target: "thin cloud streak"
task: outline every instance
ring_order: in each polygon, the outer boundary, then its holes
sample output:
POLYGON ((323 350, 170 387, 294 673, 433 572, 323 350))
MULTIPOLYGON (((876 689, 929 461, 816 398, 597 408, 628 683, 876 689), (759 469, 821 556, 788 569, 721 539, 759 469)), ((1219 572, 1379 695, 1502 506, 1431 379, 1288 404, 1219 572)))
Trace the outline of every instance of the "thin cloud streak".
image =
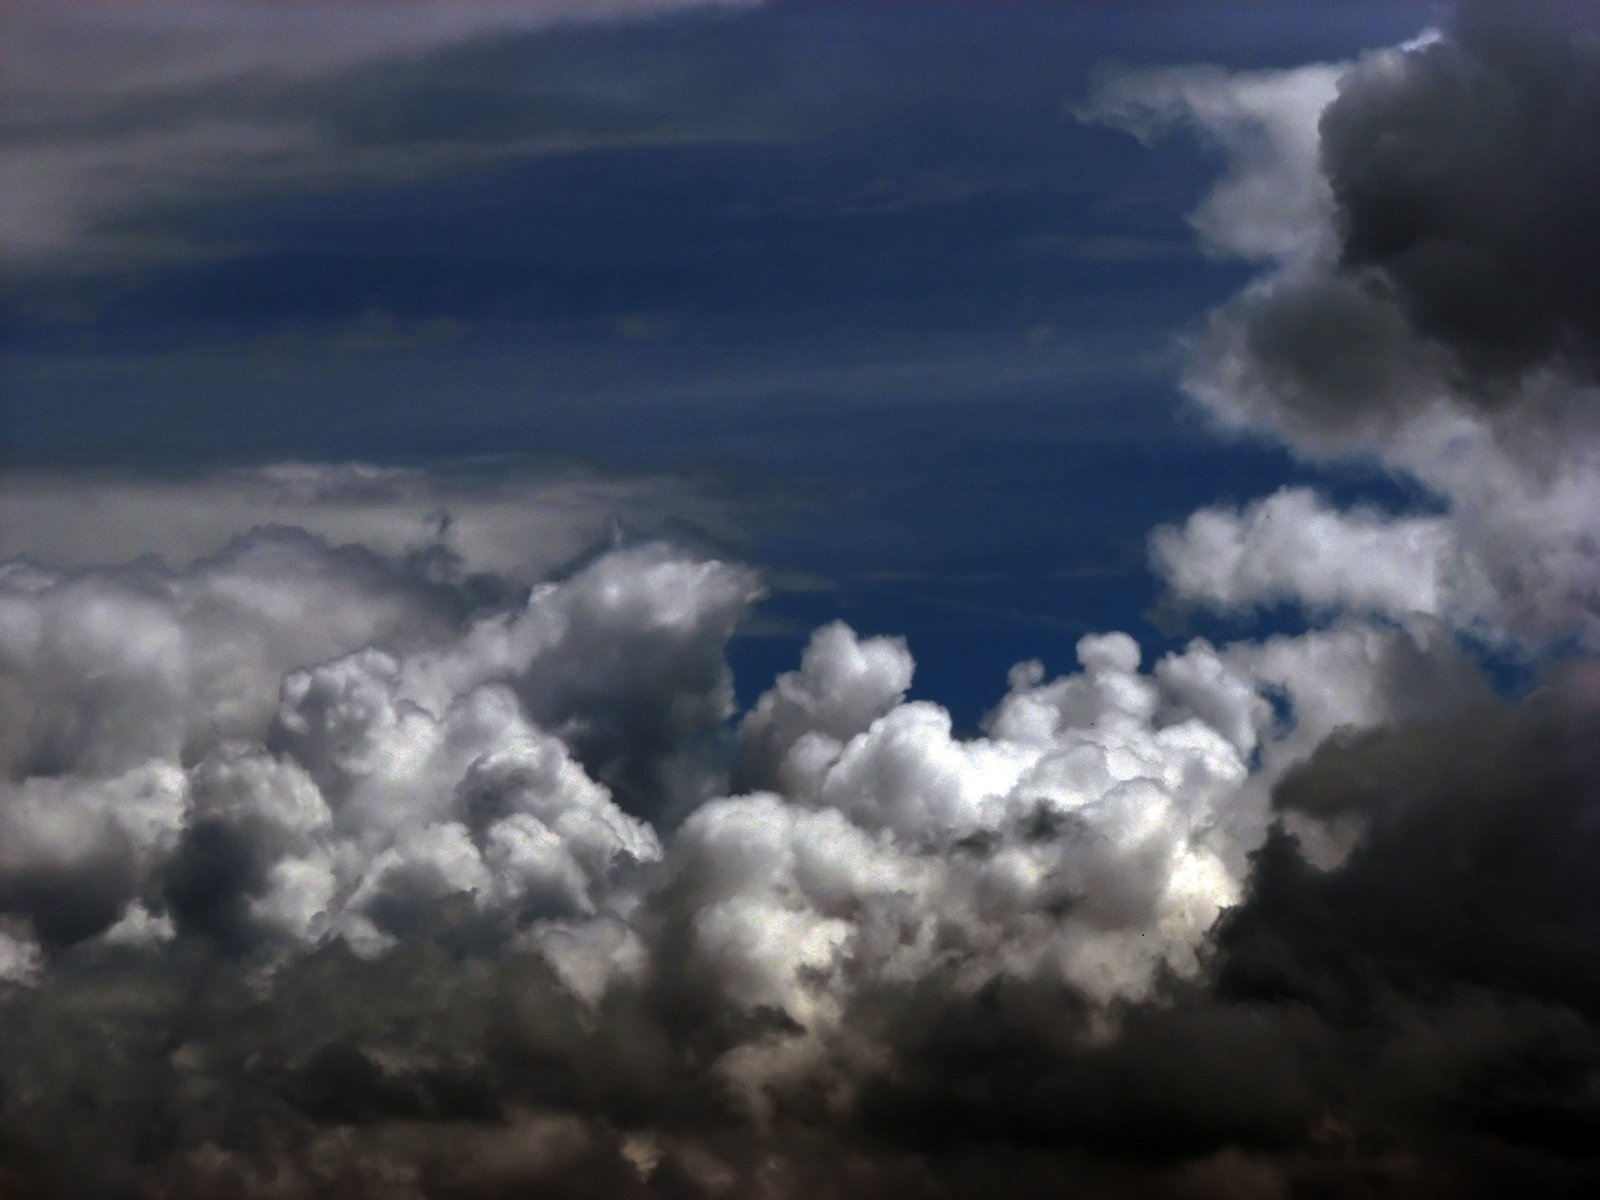
POLYGON ((1200 510, 1151 534, 1150 557, 1174 601, 1237 618, 1286 604, 1305 626, 1149 654, 1126 632, 1084 636, 1066 675, 1019 662, 978 733, 961 737, 941 705, 915 696, 912 646, 829 622, 750 705, 736 700, 727 649, 766 593, 761 574, 727 555, 621 530, 559 568, 507 568, 582 535, 596 502, 653 504, 628 484, 467 489, 422 471, 305 465, 243 475, 231 510, 222 484, 21 480, 13 500, 69 536, 73 503, 126 503, 133 528, 200 501, 219 509, 210 523, 144 535, 169 561, 117 556, 80 534, 64 566, 13 558, 0 573, 0 1186, 50 1196, 746 1197, 1137 1196, 1587 1196, 1597 1185, 1600 990, 1597 899, 1597 446, 1588 317, 1558 265, 1590 232, 1551 190, 1574 146, 1556 116, 1587 111, 1600 59, 1582 31, 1514 30, 1469 4, 1436 34, 1344 64, 1235 75, 1210 65, 1109 76, 1081 111, 1150 137, 1176 125, 1214 141, 1227 161, 1194 222, 1205 245, 1258 271, 1191 343, 1185 385, 1203 413, 1311 459, 1367 462, 1430 494, 1426 513, 1346 505, 1305 487, 1200 510), (1552 158, 1504 198, 1472 165, 1519 153, 1532 120, 1552 158), (1467 270, 1480 254, 1531 276, 1537 331, 1467 270), (1484 648, 1543 667, 1520 699, 1499 694, 1484 648), (417 512, 435 500, 452 508, 460 542, 414 543, 417 512), (282 517, 201 552, 256 505, 282 517), (1442 151, 1424 164, 1389 152, 1422 136, 1442 151), (1463 287, 1462 307, 1441 312, 1440 269, 1463 287))

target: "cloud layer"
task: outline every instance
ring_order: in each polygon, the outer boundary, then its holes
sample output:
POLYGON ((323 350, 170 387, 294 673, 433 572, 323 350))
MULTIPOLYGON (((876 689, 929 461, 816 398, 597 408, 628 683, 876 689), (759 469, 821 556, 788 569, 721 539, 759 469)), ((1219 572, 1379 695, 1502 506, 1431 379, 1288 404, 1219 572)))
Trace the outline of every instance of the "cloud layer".
POLYGON ((578 125, 555 129, 538 113, 493 134, 422 121, 410 129, 390 111, 426 89, 429 56, 567 24, 648 18, 696 7, 736 8, 757 0, 318 0, 312 2, 115 0, 17 0, 0 13, 0 96, 8 115, 0 134, 0 260, 25 273, 116 267, 238 250, 200 236, 175 217, 206 203, 363 181, 413 179, 517 155, 577 149, 610 141, 635 142, 673 136, 660 128, 608 134, 578 125))
POLYGON ((1228 155, 1228 174, 1195 215, 1196 227, 1214 250, 1263 262, 1266 270, 1210 318, 1193 345, 1185 387, 1221 425, 1278 437, 1307 458, 1366 460, 1424 487, 1448 513, 1444 523, 1331 511, 1312 497, 1280 495, 1233 519, 1216 513, 1156 538, 1156 559, 1178 593, 1206 604, 1285 599, 1298 587, 1312 605, 1338 600, 1404 610, 1422 607, 1484 637, 1528 646, 1579 636, 1593 643, 1600 606, 1592 514, 1600 509, 1594 332, 1585 279, 1599 232, 1592 156, 1581 130, 1595 104, 1600 48, 1594 23, 1580 11, 1550 5, 1524 23, 1496 16, 1492 6, 1468 4, 1448 28, 1342 66, 1232 77, 1205 67, 1136 72, 1109 79, 1082 113, 1149 138, 1174 124, 1193 128, 1228 155), (1194 571, 1225 546, 1244 576, 1226 584, 1256 595, 1225 595, 1194 571), (1342 559, 1338 588, 1312 561, 1342 559), (1382 572, 1381 597, 1360 574, 1382 572))
MULTIPOLYGON (((459 580, 475 576, 479 585, 532 583, 614 538, 671 532, 680 539, 723 540, 735 535, 729 504, 708 481, 665 475, 626 478, 577 472, 527 472, 503 462, 459 464, 454 470, 352 464, 282 462, 169 479, 109 472, 96 475, 17 469, 0 476, 0 557, 22 557, 51 569, 72 569, 149 556, 182 568, 217 551, 233 538, 267 526, 306 531, 337 545, 359 545, 391 559, 408 560, 426 576, 459 580)), ((743 498, 744 521, 748 525, 752 500, 743 498)))

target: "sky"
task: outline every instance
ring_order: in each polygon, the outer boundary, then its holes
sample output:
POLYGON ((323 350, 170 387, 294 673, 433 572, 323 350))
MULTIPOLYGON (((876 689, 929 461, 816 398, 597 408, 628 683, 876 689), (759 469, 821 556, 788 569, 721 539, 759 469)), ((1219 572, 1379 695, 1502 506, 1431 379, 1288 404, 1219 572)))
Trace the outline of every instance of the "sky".
POLYGON ((863 0, 13 0, 0 22, 0 1196, 149 1198, 496 1197, 1396 1197, 1590 1194, 1600 1180, 1600 892, 1600 516, 1600 16, 1589 4, 863 0))

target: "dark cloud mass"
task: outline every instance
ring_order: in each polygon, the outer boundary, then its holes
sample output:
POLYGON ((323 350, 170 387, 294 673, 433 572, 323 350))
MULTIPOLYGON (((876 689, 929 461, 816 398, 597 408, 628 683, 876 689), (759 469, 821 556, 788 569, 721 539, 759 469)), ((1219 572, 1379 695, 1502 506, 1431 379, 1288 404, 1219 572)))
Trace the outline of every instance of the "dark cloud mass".
MULTIPOLYGON (((1464 5, 1442 32, 1400 49, 1369 52, 1344 73, 1318 124, 1317 157, 1302 164, 1323 176, 1326 228, 1319 234, 1312 220, 1299 231, 1302 246, 1326 245, 1325 254, 1296 262, 1270 283, 1222 310, 1214 323, 1210 370, 1224 367, 1225 387, 1258 389, 1259 416, 1274 411, 1291 432, 1365 435, 1441 400, 1492 410, 1531 408, 1543 393, 1529 381, 1541 373, 1556 374, 1587 409, 1600 364, 1600 303, 1591 282, 1600 266, 1600 167, 1592 132, 1600 120, 1600 25, 1580 5, 1464 5)), ((1248 227, 1252 213, 1231 218, 1248 227)))
POLYGON ((1595 152, 1593 131, 1600 123, 1600 25, 1547 19, 1545 14, 1480 3, 1461 13, 1450 36, 1409 53, 1401 64, 1377 60, 1348 75, 1321 122, 1323 161, 1336 200, 1346 266, 1377 270, 1420 336, 1441 344, 1461 360, 1464 377, 1504 385, 1531 368, 1554 362, 1591 378, 1600 366, 1600 301, 1592 282, 1600 268, 1600 155, 1595 152))
MULTIPOLYGON (((1586 874, 1600 827, 1600 686, 1580 667, 1521 704, 1461 702, 1449 643, 1363 625, 1218 650, 1200 641, 1143 672, 1130 638, 1085 638, 1080 672, 1052 682, 1025 664, 979 738, 956 740, 939 708, 904 698, 913 665, 904 645, 830 626, 742 720, 738 771, 763 790, 726 796, 726 777, 662 765, 715 737, 731 709, 714 664, 756 589, 745 571, 652 545, 618 549, 531 593, 521 608, 463 614, 419 591, 409 631, 373 649, 360 598, 382 566, 304 539, 280 546, 270 594, 226 617, 229 638, 174 616, 267 586, 247 571, 254 544, 182 572, 10 578, 4 627, 8 683, 30 695, 39 640, 80 641, 93 626, 168 621, 160 654, 120 659, 121 686, 144 702, 100 703, 42 773, 25 739, 49 734, 51 714, 35 707, 4 793, 0 886, 6 970, 0 1079, 5 1187, 25 1196, 850 1196, 1049 1195, 1493 1195, 1517 1178, 1557 1195, 1591 1184, 1600 982, 1589 968, 1600 918, 1586 874), (574 756, 588 728, 548 734, 527 714, 616 707, 621 730, 685 679, 685 701, 629 742, 646 778, 677 780, 677 820, 651 828, 574 756), (307 581, 349 612, 348 652, 306 667, 263 665, 273 617, 307 581), (182 703, 211 673, 271 694, 221 730, 182 703), (1275 814, 1308 835, 1343 829, 1352 848, 1329 870, 1310 866, 1275 814)), ((104 686, 50 664, 59 689, 104 686)))
POLYGON ((1476 5, 1436 35, 1338 67, 1241 74, 1177 67, 1112 77, 1085 113, 1147 133, 1177 120, 1218 142, 1228 164, 1194 221, 1207 245, 1263 267, 1196 340, 1187 384, 1206 411, 1314 454, 1358 454, 1431 493, 1427 514, 1341 508, 1306 487, 1196 513, 1151 535, 1151 560, 1176 603, 1234 616, 1288 603, 1310 627, 1218 645, 1200 637, 1151 661, 1127 633, 1084 636, 1065 676, 1025 661, 976 733, 913 691, 913 649, 833 622, 814 632, 797 665, 741 706, 727 659, 767 587, 753 568, 620 529, 584 557, 600 511, 649 509, 668 483, 471 486, 416 472, 296 465, 186 483, 20 476, 0 497, 40 525, 0 567, 0 1197, 34 1200, 488 1200, 499 1197, 816 1200, 1079 1196, 1265 1200, 1597 1195, 1600 1179, 1600 681, 1595 664, 1600 449, 1591 424, 1600 258, 1600 51, 1585 20, 1511 24, 1476 5), (121 562, 74 515, 111 503, 131 539, 121 562), (1536 678, 1516 697, 1482 665, 1486 649, 1536 678))

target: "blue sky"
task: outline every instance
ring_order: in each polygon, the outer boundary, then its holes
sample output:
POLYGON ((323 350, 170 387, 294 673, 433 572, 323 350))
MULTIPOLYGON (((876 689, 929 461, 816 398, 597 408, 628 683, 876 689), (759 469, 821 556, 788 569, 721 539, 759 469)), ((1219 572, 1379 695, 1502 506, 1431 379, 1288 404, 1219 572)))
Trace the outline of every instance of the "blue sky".
POLYGON ((1202 255, 1184 219, 1215 178, 1217 158, 1179 135, 1151 147, 1072 115, 1110 65, 1209 62, 1256 68, 1335 59, 1406 37, 1428 21, 1427 6, 1391 4, 778 4, 743 12, 704 12, 481 41, 238 104, 318 111, 349 143, 421 154, 441 137, 497 144, 556 133, 580 149, 498 154, 470 166, 361 171, 305 188, 278 185, 140 209, 117 218, 204 249, 15 279, 6 289, 4 448, 12 463, 178 470, 284 459, 413 463, 496 455, 518 469, 578 461, 605 470, 687 471, 749 496, 745 554, 830 589, 775 597, 768 612, 796 626, 780 647, 742 646, 752 679, 794 654, 806 627, 829 615, 911 635, 921 655, 921 686, 972 721, 1009 662, 1036 654, 1058 661, 1087 629, 1139 623, 1156 594, 1144 571, 1144 533, 1208 500, 1249 498, 1299 473, 1281 450, 1211 437, 1178 395, 1179 337, 1246 277, 1242 267, 1202 255))

